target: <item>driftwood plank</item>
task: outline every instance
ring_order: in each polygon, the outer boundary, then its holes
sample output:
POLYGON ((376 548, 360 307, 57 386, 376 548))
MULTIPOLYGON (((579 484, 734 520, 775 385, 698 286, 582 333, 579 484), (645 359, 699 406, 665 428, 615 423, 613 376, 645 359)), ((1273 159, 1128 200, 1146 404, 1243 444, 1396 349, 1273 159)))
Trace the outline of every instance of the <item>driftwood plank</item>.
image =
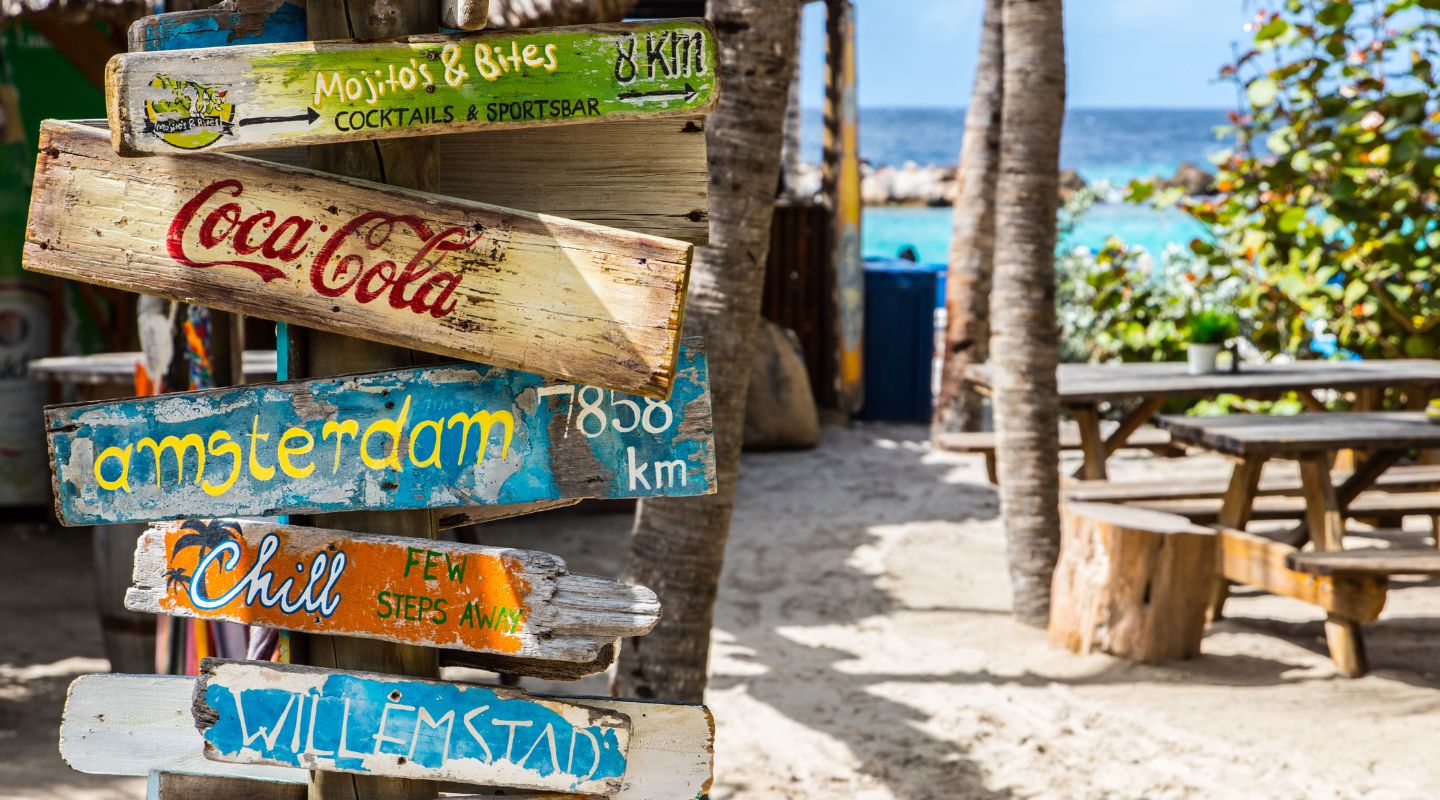
MULTIPOLYGON (((438 194, 561 217, 704 245, 708 242, 709 221, 707 152, 703 118, 602 122, 584 126, 496 131, 440 137, 439 143, 441 170, 438 194)), ((251 152, 255 158, 303 167, 308 163, 303 147, 251 152)))
POLYGON ((549 681, 573 681, 606 671, 616 660, 618 641, 604 645, 593 659, 583 662, 575 662, 538 659, 459 650, 442 650, 439 654, 439 665, 484 670, 502 674, 516 675, 549 681))
POLYGON ((706 360, 699 340, 688 340, 681 354, 675 390, 669 401, 652 401, 497 368, 459 364, 46 408, 58 517, 67 525, 209 517, 255 517, 365 509, 398 510, 523 503, 597 497, 692 496, 714 492, 714 458, 706 360))
POLYGON ((105 145, 103 132, 71 122, 44 122, 24 256, 26 269, 424 350, 662 397, 670 391, 692 246, 685 243, 223 155, 178 159, 120 159, 105 145), (374 210, 397 206, 405 205, 405 215, 374 210))
MULTIPOLYGON (((72 768, 87 773, 143 777, 156 770, 200 776, 222 776, 305 784, 309 773, 295 768, 223 763, 202 758, 203 741, 191 718, 191 702, 197 681, 189 676, 84 675, 72 682, 61 724, 61 754, 72 768)), ((701 705, 580 697, 554 699, 623 713, 631 719, 629 763, 618 798, 622 800, 673 800, 698 797, 709 791, 713 769, 714 722, 707 708, 701 705)))
POLYGON ((189 520, 155 525, 141 537, 135 551, 133 586, 126 592, 126 607, 135 611, 227 621, 278 628, 572 662, 589 662, 618 637, 643 635, 657 623, 661 606, 652 591, 600 578, 568 574, 564 560, 545 553, 235 520, 189 520), (298 576, 291 568, 305 566, 298 576))
POLYGON ((506 127, 518 128, 649 117, 691 117, 708 113, 718 99, 717 49, 711 27, 702 19, 675 20, 482 33, 468 36, 420 36, 389 42, 293 42, 230 47, 201 55, 188 51, 121 54, 111 59, 106 71, 107 107, 116 151, 122 155, 181 154, 203 150, 232 150, 451 133, 506 127))
POLYGON ((618 792, 627 768, 631 720, 621 712, 530 696, 518 690, 417 679, 373 673, 353 673, 307 667, 205 659, 193 701, 194 722, 205 740, 205 758, 219 761, 294 767, 316 770, 608 795, 618 792))
POLYGON ((146 16, 134 22, 128 30, 129 51, 145 52, 299 41, 306 39, 304 3, 299 0, 225 0, 208 8, 146 16))
POLYGON ((202 756, 203 741, 194 726, 190 706, 196 682, 192 677, 139 675, 98 674, 79 676, 69 688, 60 726, 59 751, 68 765, 81 773, 143 777, 156 770, 197 775, 306 783, 307 772, 272 766, 228 764, 208 761, 202 756))

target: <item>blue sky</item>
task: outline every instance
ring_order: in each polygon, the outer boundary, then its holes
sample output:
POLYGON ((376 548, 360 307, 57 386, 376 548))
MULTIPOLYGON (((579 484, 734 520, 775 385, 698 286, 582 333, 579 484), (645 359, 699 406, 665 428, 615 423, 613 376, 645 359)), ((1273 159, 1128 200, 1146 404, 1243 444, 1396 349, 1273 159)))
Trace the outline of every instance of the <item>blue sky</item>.
MULTIPOLYGON (((1243 37, 1242 25, 1254 13, 1254 0, 1065 0, 1065 14, 1069 104, 1072 108, 1105 107, 1226 108, 1235 104, 1233 87, 1213 81, 1220 65, 1230 58, 1231 43, 1243 37)), ((982 6, 981 0, 856 0, 859 36, 860 106, 897 106, 957 107, 965 105, 972 85, 982 6)), ((823 104, 823 9, 818 2, 806 7, 802 74, 804 106, 818 108, 823 104)))

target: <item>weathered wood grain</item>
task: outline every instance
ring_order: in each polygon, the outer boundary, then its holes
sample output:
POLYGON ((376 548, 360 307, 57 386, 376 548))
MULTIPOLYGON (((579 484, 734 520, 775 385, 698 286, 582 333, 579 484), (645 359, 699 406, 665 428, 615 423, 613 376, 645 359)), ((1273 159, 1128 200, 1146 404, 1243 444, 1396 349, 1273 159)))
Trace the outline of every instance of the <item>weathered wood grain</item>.
POLYGON ((472 506, 442 510, 437 519, 438 526, 442 530, 506 519, 571 506, 580 502, 582 498, 572 499, 539 501, 527 503, 487 506, 472 506))
POLYGON ((1440 552, 1433 548, 1355 548, 1330 552, 1298 551, 1287 554, 1286 563, 1288 568, 1298 572, 1326 576, 1352 575, 1382 577, 1393 575, 1440 575, 1440 552))
POLYGON ((488 20, 489 0, 441 0, 441 21, 446 27, 468 31, 476 31, 484 29, 488 20))
POLYGON ((296 0, 225 0, 208 8, 151 15, 135 21, 128 30, 129 51, 146 52, 297 41, 305 40, 305 11, 303 2, 296 0))
POLYGON ((1255 415, 1230 415, 1218 417, 1163 416, 1157 422, 1169 431, 1176 442, 1200 446, 1238 457, 1259 456, 1294 458, 1347 448, 1363 451, 1422 449, 1440 446, 1440 424, 1428 422, 1423 411, 1395 411, 1389 412, 1305 413, 1289 416, 1255 415))
POLYGON ((125 595, 126 608, 137 611, 493 653, 537 659, 587 662, 618 637, 644 635, 659 621, 660 605, 652 591, 601 578, 569 574, 563 559, 545 553, 236 520, 191 520, 155 525, 140 538, 135 551, 133 585, 125 595), (292 565, 305 567, 299 574, 291 573, 292 565))
POLYGON ((1097 650, 1146 663, 1187 659, 1199 654, 1217 570, 1218 550, 1215 530, 1197 526, 1182 517, 1129 506, 1071 502, 1062 507, 1062 547, 1055 573, 1049 642, 1082 654, 1097 650))
POLYGON ((617 656, 617 641, 604 646, 592 660, 581 662, 574 662, 539 659, 457 650, 442 650, 439 654, 440 666, 468 668, 551 681, 574 681, 595 674, 605 672, 614 662, 617 656))
MULTIPOLYGON (((1061 364, 1057 372, 1060 398, 1063 403, 1090 403, 1115 400, 1126 401, 1141 397, 1205 397, 1225 393, 1253 396, 1295 391, 1303 393, 1318 389, 1360 390, 1370 388, 1432 389, 1440 385, 1440 359, 1375 359, 1360 361, 1297 361, 1288 363, 1244 364, 1239 372, 1222 372, 1196 376, 1188 375, 1186 362, 1103 364, 1061 364)), ((970 366, 966 378, 987 390, 992 384, 992 372, 989 363, 970 366)))
MULTIPOLYGON (((60 754, 72 768, 85 773, 143 777, 156 770, 199 776, 224 776, 305 784, 309 773, 295 768, 223 763, 203 758, 203 741, 191 718, 191 703, 197 680, 191 677, 97 674, 78 677, 71 685, 61 723, 60 754)), ((553 699, 623 713, 631 719, 629 765, 617 798, 624 800, 673 800, 698 797, 709 791, 713 769, 714 721, 706 707, 699 705, 583 697, 553 699)))
POLYGON ((1287 557, 1298 552, 1296 548, 1244 531, 1222 526, 1218 528, 1220 534, 1222 574, 1228 580, 1257 587, 1273 594, 1294 598, 1360 623, 1372 622, 1378 617, 1385 604, 1386 584, 1385 579, 1359 575, 1324 576, 1307 574, 1293 570, 1287 564, 1287 557))
MULTIPOLYGON (((458 364, 47 408, 46 415, 58 516, 67 525, 209 517, 266 517, 286 513, 320 513, 363 509, 398 510, 509 504, 597 497, 690 496, 714 492, 714 457, 706 359, 699 340, 686 340, 671 400, 661 402, 548 380, 538 375, 475 365, 458 364)), ((448 513, 454 522, 467 513, 448 513)))
MULTIPOLYGON (((703 118, 601 122, 584 126, 491 131, 439 137, 441 170, 437 192, 443 195, 597 224, 704 245, 708 242, 709 223, 707 150, 703 118)), ((306 153, 297 147, 249 153, 258 159, 305 167, 306 153)))
POLYGON ((193 677, 141 675, 97 674, 79 676, 69 687, 59 733, 59 752, 69 767, 83 773, 143 777, 154 771, 169 771, 197 775, 304 783, 308 779, 304 771, 271 766, 230 764, 207 761, 203 756, 203 740, 195 729, 191 713, 191 699, 196 683, 193 677))
POLYGON ((719 83, 713 30, 703 19, 492 32, 465 36, 429 35, 382 42, 296 42, 238 46, 200 54, 190 51, 121 54, 111 59, 106 71, 107 105, 115 150, 122 155, 181 154, 203 150, 238 150, 291 145, 440 134, 508 127, 518 128, 649 117, 691 117, 708 113, 718 99, 719 83))
POLYGON ((656 397, 669 394, 692 247, 685 243, 223 155, 135 160, 119 159, 105 146, 102 133, 83 125, 47 120, 42 134, 23 265, 33 271, 146 293, 458 357, 580 380, 656 397))
POLYGON ((353 673, 299 666, 205 659, 191 707, 195 723, 205 740, 205 758, 218 761, 296 767, 305 769, 605 795, 616 794, 627 769, 631 719, 621 712, 537 697, 513 689, 432 681, 375 673, 353 673))
MULTIPOLYGON (((1061 489, 1068 499, 1090 502, 1144 503, 1148 501, 1175 501, 1217 498, 1225 492, 1228 478, 1188 477, 1182 484, 1171 479, 1140 481, 1069 481, 1061 489)), ((1401 465, 1391 467, 1373 481, 1373 488, 1389 492, 1430 492, 1440 490, 1440 467, 1432 465, 1401 465)), ((1292 473, 1280 475, 1269 473, 1262 478, 1256 496, 1298 496, 1301 486, 1298 475, 1292 473)), ((1354 474, 1349 471, 1333 471, 1331 479, 1338 487, 1354 474)))

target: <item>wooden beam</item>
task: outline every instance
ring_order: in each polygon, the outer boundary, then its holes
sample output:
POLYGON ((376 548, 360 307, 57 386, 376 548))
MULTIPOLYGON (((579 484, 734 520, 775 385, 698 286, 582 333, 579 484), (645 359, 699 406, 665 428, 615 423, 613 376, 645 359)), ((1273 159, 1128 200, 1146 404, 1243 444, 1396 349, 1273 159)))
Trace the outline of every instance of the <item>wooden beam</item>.
POLYGON ((1385 603, 1387 581, 1370 577, 1334 577, 1311 575, 1295 571, 1288 567, 1286 560, 1289 555, 1298 552, 1296 548, 1247 532, 1219 526, 1223 573, 1227 579, 1259 588, 1271 593, 1299 600, 1362 623, 1377 619, 1385 603))
MULTIPOLYGON (((431 192, 437 188, 439 168, 438 144, 433 136, 364 144, 355 142, 309 148, 309 166, 324 172, 431 192)), ((432 360, 428 355, 401 347, 345 337, 336 332, 286 325, 288 378, 319 377, 379 369, 403 369, 432 360)), ((374 39, 433 32, 438 29, 438 4, 429 2, 389 5, 376 0, 306 0, 307 37, 312 40, 367 38, 374 39)), ((433 649, 357 638, 311 634, 300 638, 299 662, 321 667, 434 678, 439 676, 438 652, 433 649)), ((310 774, 309 800, 431 800, 436 791, 435 783, 317 771, 310 774)), ((433 539, 438 537, 437 513, 431 509, 407 512, 361 511, 318 515, 293 521, 342 530, 433 539)))
POLYGON ((105 91, 105 72, 107 60, 121 51, 119 47, 92 23, 72 24, 61 15, 38 14, 26 18, 26 23, 49 42, 85 79, 101 91, 105 91))
POLYGON ((47 120, 43 127, 23 264, 28 270, 186 301, 461 358, 545 373, 656 397, 669 395, 692 248, 686 243, 530 214, 223 155, 173 159, 121 159, 108 149, 102 131, 73 123, 47 120), (398 204, 405 214, 378 211, 398 204))

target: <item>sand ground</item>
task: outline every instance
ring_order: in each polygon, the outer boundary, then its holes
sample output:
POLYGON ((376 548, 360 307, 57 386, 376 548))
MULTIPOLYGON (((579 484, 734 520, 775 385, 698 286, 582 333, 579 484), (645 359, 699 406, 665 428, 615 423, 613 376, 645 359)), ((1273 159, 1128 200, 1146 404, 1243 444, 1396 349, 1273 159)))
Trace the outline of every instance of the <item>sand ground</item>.
MULTIPOLYGON (((1337 678, 1325 653, 1320 615, 1305 605, 1241 589, 1206 638, 1203 657, 1177 665, 1141 666, 1101 656, 1077 657, 1047 646, 1043 633, 1012 623, 997 501, 977 458, 930 452, 920 426, 875 425, 827 429, 820 449, 801 453, 747 454, 717 618, 709 700, 718 721, 716 800, 829 797, 874 800, 1061 798, 1068 800, 1192 798, 1423 798, 1440 796, 1440 582, 1408 582, 1392 593, 1383 619, 1366 630, 1373 673, 1359 681, 1337 678)), ((143 797, 142 780, 77 775, 56 754, 56 728, 66 685, 75 675, 106 668, 92 608, 88 536, 74 530, 38 534, 0 525, 0 797, 109 799, 143 797)), ((624 567, 627 514, 554 514, 491 524, 486 541, 551 551, 569 559, 573 570, 619 575, 624 567)), ((1116 476, 1224 474, 1226 463, 1208 457, 1171 462, 1140 456, 1113 461, 1116 476)), ((545 690, 604 691, 603 677, 577 685, 538 685, 545 690)))

